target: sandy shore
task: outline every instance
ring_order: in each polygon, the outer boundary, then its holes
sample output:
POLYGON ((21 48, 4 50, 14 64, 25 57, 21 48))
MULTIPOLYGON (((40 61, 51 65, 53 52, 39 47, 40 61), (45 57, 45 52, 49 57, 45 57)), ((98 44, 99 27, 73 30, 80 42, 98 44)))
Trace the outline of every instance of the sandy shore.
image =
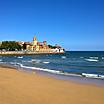
POLYGON ((104 104, 104 87, 100 87, 92 85, 87 85, 75 83, 67 81, 58 80, 53 78, 41 76, 35 73, 28 73, 15 70, 10 68, 6 68, 0 67, 0 104, 104 104))

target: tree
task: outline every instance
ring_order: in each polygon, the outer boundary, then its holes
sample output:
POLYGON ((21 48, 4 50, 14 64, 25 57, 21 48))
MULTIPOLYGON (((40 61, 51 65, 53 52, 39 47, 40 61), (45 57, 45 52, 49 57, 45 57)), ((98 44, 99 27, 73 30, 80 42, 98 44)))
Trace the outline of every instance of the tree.
POLYGON ((23 50, 26 50, 26 44, 24 42, 23 46, 23 50))
POLYGON ((56 48, 56 46, 48 45, 49 48, 54 49, 56 48))
POLYGON ((4 50, 9 51, 21 50, 22 46, 21 48, 21 45, 20 45, 14 41, 3 41, 0 47, 0 50, 6 49, 4 50))

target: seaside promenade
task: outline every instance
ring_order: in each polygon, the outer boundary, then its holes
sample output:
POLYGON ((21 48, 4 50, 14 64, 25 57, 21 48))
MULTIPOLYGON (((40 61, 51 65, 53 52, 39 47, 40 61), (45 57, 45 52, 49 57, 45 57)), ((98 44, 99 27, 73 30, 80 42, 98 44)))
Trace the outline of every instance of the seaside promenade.
POLYGON ((60 52, 46 51, 34 51, 36 52, 32 51, 0 51, 0 55, 29 55, 42 54, 62 54, 66 52, 60 52))

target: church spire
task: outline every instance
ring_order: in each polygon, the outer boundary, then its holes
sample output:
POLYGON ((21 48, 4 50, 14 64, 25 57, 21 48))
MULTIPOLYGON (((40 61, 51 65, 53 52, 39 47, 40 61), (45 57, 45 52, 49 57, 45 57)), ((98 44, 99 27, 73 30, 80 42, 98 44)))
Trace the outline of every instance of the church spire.
POLYGON ((33 39, 33 41, 37 41, 36 36, 34 36, 33 39))

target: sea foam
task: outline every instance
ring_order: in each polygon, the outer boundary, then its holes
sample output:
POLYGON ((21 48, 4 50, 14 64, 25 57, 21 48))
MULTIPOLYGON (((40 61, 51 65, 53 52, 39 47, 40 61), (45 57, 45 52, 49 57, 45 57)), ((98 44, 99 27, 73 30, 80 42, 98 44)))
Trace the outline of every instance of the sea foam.
POLYGON ((82 76, 90 78, 97 78, 104 79, 104 75, 92 74, 82 73, 82 76))
POLYGON ((87 61, 92 61, 96 62, 100 60, 92 59, 84 59, 87 61))
POLYGON ((89 57, 92 59, 98 59, 98 57, 89 57))
POLYGON ((24 65, 20 63, 16 63, 22 68, 24 68, 37 70, 48 72, 56 74, 60 73, 60 71, 53 70, 49 69, 42 68, 34 67, 24 66, 24 65))
POLYGON ((24 66, 23 64, 18 63, 18 66, 19 64, 21 68, 24 68, 36 70, 43 71, 55 74, 65 75, 72 76, 77 76, 81 77, 82 76, 86 77, 91 78, 104 79, 104 75, 92 74, 83 73, 81 74, 76 74, 72 73, 74 74, 70 73, 64 72, 61 71, 48 69, 35 67, 24 66))
POLYGON ((30 60, 35 63, 40 63, 42 61, 40 60, 34 59, 30 60))
POLYGON ((22 56, 18 56, 18 58, 22 59, 24 57, 22 56))
POLYGON ((101 58, 104 59, 104 57, 101 58))
POLYGON ((47 61, 43 62, 45 64, 51 63, 47 61))
POLYGON ((63 56, 60 58, 65 59, 66 59, 66 56, 63 56))

